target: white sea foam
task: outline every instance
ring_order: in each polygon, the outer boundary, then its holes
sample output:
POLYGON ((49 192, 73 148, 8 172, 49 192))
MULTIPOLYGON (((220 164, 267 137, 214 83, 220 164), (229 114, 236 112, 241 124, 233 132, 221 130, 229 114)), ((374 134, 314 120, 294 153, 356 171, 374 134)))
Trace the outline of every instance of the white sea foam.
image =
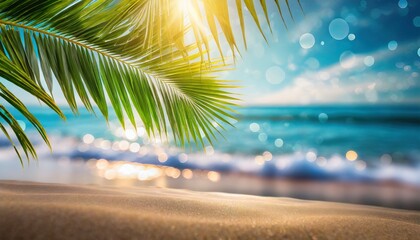
MULTIPOLYGON (((210 170, 222 172, 240 172, 264 177, 281 178, 351 182, 378 181, 391 181, 416 185, 420 185, 420 166, 408 166, 391 164, 368 166, 362 161, 348 161, 345 156, 335 155, 328 158, 319 157, 314 161, 313 151, 309 154, 299 151, 292 154, 280 155, 275 155, 266 162, 263 157, 259 158, 254 156, 237 154, 227 154, 216 151, 211 155, 198 152, 192 153, 184 153, 178 149, 168 149, 160 146, 146 145, 141 145, 138 151, 104 149, 93 144, 86 144, 80 139, 69 137, 52 136, 51 140, 54 150, 52 154, 46 145, 36 138, 36 147, 39 158, 80 160, 101 159, 106 159, 110 161, 126 161, 169 166, 181 169, 195 169, 210 170), (159 156, 164 152, 168 158, 164 161, 159 161, 159 156), (189 160, 185 161, 186 155, 189 160)), ((18 158, 12 148, 3 146, 0 150, 0 159, 18 158)))

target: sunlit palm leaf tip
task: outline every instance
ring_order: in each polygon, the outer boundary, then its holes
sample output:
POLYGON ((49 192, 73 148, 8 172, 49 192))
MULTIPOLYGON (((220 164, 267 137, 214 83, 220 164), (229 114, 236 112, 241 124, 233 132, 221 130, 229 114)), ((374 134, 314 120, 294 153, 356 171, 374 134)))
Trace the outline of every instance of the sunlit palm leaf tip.
MULTIPOLYGON (((241 37, 246 49, 246 28, 245 19, 252 19, 263 38, 267 41, 266 35, 263 29, 266 23, 270 31, 272 30, 269 14, 269 8, 276 7, 283 23, 287 29, 287 22, 284 14, 286 11, 294 22, 294 15, 291 9, 291 1, 287 0, 157 0, 155 1, 138 1, 138 5, 148 5, 147 18, 149 23, 155 26, 146 30, 149 34, 145 36, 151 36, 157 29, 161 29, 158 34, 159 41, 165 41, 172 37, 172 41, 176 41, 178 47, 182 48, 184 43, 180 37, 190 28, 197 43, 201 50, 205 49, 210 51, 211 41, 215 43, 221 56, 225 56, 222 46, 226 43, 234 53, 239 51, 237 41, 238 35, 241 37), (235 31, 234 28, 237 20, 240 26, 240 31, 235 31), (262 11, 263 19, 259 16, 262 11), (183 21, 185 24, 178 24, 183 21), (222 41, 222 36, 225 41, 222 41)), ((303 12, 300 0, 293 0, 299 7, 303 12)), ((144 43, 151 42, 150 40, 144 43)))

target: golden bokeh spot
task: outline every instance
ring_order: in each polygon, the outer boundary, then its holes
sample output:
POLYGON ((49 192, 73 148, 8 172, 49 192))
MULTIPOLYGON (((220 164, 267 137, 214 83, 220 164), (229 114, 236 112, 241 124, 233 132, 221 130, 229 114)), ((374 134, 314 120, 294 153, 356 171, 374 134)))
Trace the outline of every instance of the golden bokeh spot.
POLYGON ((220 179, 220 173, 213 171, 209 171, 207 175, 208 179, 213 182, 218 182, 220 179))
POLYGON ((346 156, 347 160, 351 161, 355 161, 358 157, 358 156, 357 152, 353 151, 354 150, 349 150, 346 154, 346 156))

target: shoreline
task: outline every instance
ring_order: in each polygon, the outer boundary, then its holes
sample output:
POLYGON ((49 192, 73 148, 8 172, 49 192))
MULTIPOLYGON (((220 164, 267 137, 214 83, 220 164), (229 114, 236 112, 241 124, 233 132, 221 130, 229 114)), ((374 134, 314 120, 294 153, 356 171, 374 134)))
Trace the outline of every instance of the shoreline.
POLYGON ((24 168, 12 161, 0 161, 0 180, 6 180, 29 181, 50 183, 94 185, 122 187, 161 187, 177 189, 187 189, 195 191, 214 192, 220 192, 278 197, 287 197, 312 200, 340 202, 369 205, 414 210, 420 210, 420 187, 415 185, 402 184, 395 182, 366 182, 357 181, 353 182, 339 181, 315 181, 311 179, 270 178, 242 173, 227 173, 221 172, 218 180, 214 182, 209 180, 207 171, 199 170, 192 170, 190 178, 185 178, 182 174, 176 178, 164 174, 157 178, 145 181, 129 178, 117 178, 110 180, 100 176, 101 172, 88 161, 60 161, 41 159, 38 165, 24 168))
POLYGON ((414 239, 420 237, 420 212, 350 204, 302 200, 287 198, 279 198, 211 192, 197 192, 186 190, 168 189, 152 187, 120 187, 69 185, 12 181, 0 181, 0 235, 5 239, 73 239, 78 236, 87 239, 120 239, 129 238, 152 239, 216 239, 220 237, 234 239, 276 239, 280 238, 305 239, 320 239, 332 237, 336 239, 414 239))

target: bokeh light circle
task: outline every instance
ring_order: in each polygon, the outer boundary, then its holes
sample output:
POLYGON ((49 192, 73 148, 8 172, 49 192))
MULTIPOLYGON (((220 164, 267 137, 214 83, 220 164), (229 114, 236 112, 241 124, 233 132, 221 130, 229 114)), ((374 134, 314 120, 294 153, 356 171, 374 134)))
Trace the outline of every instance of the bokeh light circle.
POLYGON ((316 58, 312 57, 308 59, 305 62, 305 63, 309 68, 314 70, 319 68, 320 67, 320 63, 319 62, 316 58))
POLYGON ((344 51, 340 56, 340 65, 344 68, 349 69, 347 68, 351 68, 355 66, 357 62, 356 60, 356 56, 350 51, 344 51))
POLYGON ((358 156, 357 152, 353 150, 350 150, 346 152, 346 156, 347 160, 351 161, 355 161, 358 157, 358 156))
POLYGON ((266 72, 266 79, 269 83, 274 84, 278 84, 284 81, 285 77, 285 73, 283 69, 277 66, 273 66, 273 67, 268 68, 266 72))
POLYGON ((258 123, 252 123, 249 125, 249 129, 253 132, 258 132, 260 129, 260 127, 258 123))
POLYGON ((366 56, 364 59, 364 64, 369 67, 373 65, 374 65, 375 60, 374 57, 370 56, 366 56))
POLYGON ((399 0, 398 5, 401 9, 403 9, 407 7, 408 5, 408 4, 407 0, 399 0))
POLYGON ((395 41, 390 41, 388 44, 388 49, 392 51, 396 50, 398 46, 398 43, 395 41))
POLYGON ((319 121, 322 123, 324 123, 328 121, 328 115, 325 113, 320 113, 318 116, 319 121))
POLYGON ((313 47, 315 43, 315 39, 313 35, 310 33, 304 33, 300 38, 299 42, 302 48, 307 49, 309 49, 313 47))
POLYGON ((275 146, 279 148, 281 148, 283 146, 284 142, 281 138, 277 138, 275 141, 275 146))
POLYGON ((349 26, 347 22, 343 19, 341 18, 337 18, 333 20, 332 20, 329 25, 329 32, 331 36, 332 37, 337 40, 342 40, 347 37, 347 36, 349 33, 349 26))
POLYGON ((349 34, 348 37, 349 40, 351 41, 355 40, 356 37, 355 34, 349 34))
POLYGON ((413 25, 416 27, 420 27, 420 16, 415 16, 417 17, 413 18, 413 25))

